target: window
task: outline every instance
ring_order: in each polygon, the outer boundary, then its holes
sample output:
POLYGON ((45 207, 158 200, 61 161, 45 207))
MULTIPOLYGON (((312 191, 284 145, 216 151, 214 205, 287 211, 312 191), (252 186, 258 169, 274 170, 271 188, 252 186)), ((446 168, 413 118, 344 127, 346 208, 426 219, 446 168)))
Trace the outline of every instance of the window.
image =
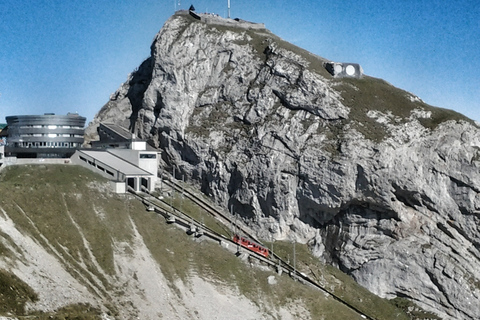
POLYGON ((140 159, 156 159, 156 154, 140 154, 140 159))

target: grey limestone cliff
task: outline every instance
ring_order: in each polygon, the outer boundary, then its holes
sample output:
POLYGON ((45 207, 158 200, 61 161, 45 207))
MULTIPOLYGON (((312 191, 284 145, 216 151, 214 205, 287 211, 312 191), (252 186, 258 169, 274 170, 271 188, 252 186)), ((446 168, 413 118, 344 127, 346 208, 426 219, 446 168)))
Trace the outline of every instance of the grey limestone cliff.
POLYGON ((151 55, 111 97, 86 131, 93 138, 98 122, 107 121, 124 125, 163 151, 162 157, 168 167, 175 165, 188 180, 221 205, 231 207, 264 238, 287 239, 308 243, 319 258, 350 274, 361 284, 382 297, 405 297, 446 319, 476 319, 480 313, 480 129, 475 123, 451 111, 429 106, 412 94, 398 89, 381 80, 365 76, 360 79, 334 79, 323 67, 326 60, 287 43, 259 25, 204 15, 199 20, 180 11, 169 19, 153 41, 151 55))

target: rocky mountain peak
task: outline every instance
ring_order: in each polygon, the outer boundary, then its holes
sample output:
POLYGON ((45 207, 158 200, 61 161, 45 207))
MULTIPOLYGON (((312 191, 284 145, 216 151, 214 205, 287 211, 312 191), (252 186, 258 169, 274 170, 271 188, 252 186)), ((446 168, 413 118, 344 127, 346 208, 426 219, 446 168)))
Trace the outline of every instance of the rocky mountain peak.
POLYGON ((318 57, 275 36, 262 25, 205 15, 192 16, 187 12, 178 12, 167 21, 152 43, 151 54, 115 93, 97 115, 86 132, 93 137, 99 121, 109 121, 125 126, 160 149, 165 166, 176 166, 187 180, 221 205, 230 207, 264 238, 287 239, 308 243, 319 258, 349 273, 361 284, 382 297, 405 297, 444 318, 475 319, 480 313, 480 195, 480 129, 474 122, 452 111, 430 106, 414 95, 394 87, 383 80, 365 76, 359 79, 337 79, 325 70, 324 65, 328 60, 318 57))

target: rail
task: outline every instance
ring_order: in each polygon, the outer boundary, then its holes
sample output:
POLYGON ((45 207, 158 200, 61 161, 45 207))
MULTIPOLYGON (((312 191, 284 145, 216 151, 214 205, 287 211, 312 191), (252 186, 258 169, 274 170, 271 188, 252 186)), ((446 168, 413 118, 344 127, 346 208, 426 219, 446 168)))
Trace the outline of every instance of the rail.
MULTIPOLYGON (((267 258, 253 251, 241 247, 231 239, 213 230, 176 208, 171 203, 155 197, 146 189, 142 188, 143 192, 137 192, 131 188, 127 190, 138 198, 147 206, 153 206, 155 212, 160 213, 168 221, 172 222, 172 217, 176 217, 174 222, 185 228, 189 234, 198 235, 201 229, 201 235, 209 238, 220 243, 226 243, 237 247, 237 253, 248 253, 250 257, 254 258, 274 268, 279 272, 286 272, 294 279, 304 284, 309 285, 322 291, 361 316, 363 319, 376 320, 375 318, 370 316, 324 287, 307 275, 299 271, 272 251, 270 250, 272 258, 267 258), (170 212, 160 207, 160 203, 170 209, 170 212)), ((232 219, 194 193, 180 186, 177 182, 165 180, 163 182, 175 190, 184 194, 193 202, 210 214, 218 219, 226 221, 229 225, 233 222, 232 219)), ((244 230, 244 226, 237 225, 237 228, 244 234, 259 244, 263 244, 254 237, 248 230, 244 230)))

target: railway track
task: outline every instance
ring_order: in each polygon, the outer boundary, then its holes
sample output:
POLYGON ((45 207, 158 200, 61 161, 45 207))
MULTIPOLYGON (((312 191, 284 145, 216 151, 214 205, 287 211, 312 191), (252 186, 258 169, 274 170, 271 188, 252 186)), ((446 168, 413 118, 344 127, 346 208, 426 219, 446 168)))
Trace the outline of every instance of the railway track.
MULTIPOLYGON (((277 272, 286 272, 294 279, 316 288, 330 296, 335 300, 349 308, 365 319, 376 320, 375 318, 370 316, 324 287, 306 274, 300 272, 295 268, 272 251, 270 249, 271 256, 275 259, 265 257, 255 252, 242 248, 230 238, 213 230, 181 211, 162 199, 156 198, 147 192, 141 193, 129 189, 129 191, 141 200, 146 206, 154 206, 155 211, 163 215, 168 222, 172 222, 172 215, 175 219, 175 222, 187 229, 190 234, 198 234, 207 236, 213 240, 229 244, 237 247, 237 251, 241 249, 252 257, 277 269, 277 272), (159 203, 170 209, 168 211, 160 207, 159 203)), ((166 185, 187 197, 188 199, 196 204, 208 213, 219 220, 227 226, 233 223, 232 218, 213 206, 193 192, 183 187, 177 182, 172 179, 163 181, 166 185)), ((264 246, 252 233, 246 226, 236 224, 236 228, 248 237, 260 244, 264 246)))
POLYGON ((208 213, 221 221, 226 225, 231 225, 235 224, 242 232, 244 234, 256 242, 263 245, 260 240, 256 238, 252 231, 249 228, 242 224, 240 224, 232 218, 230 214, 226 214, 219 209, 212 205, 201 197, 197 195, 193 192, 187 189, 182 187, 179 183, 172 179, 170 180, 165 180, 162 182, 171 188, 173 188, 178 192, 180 192, 208 213))

